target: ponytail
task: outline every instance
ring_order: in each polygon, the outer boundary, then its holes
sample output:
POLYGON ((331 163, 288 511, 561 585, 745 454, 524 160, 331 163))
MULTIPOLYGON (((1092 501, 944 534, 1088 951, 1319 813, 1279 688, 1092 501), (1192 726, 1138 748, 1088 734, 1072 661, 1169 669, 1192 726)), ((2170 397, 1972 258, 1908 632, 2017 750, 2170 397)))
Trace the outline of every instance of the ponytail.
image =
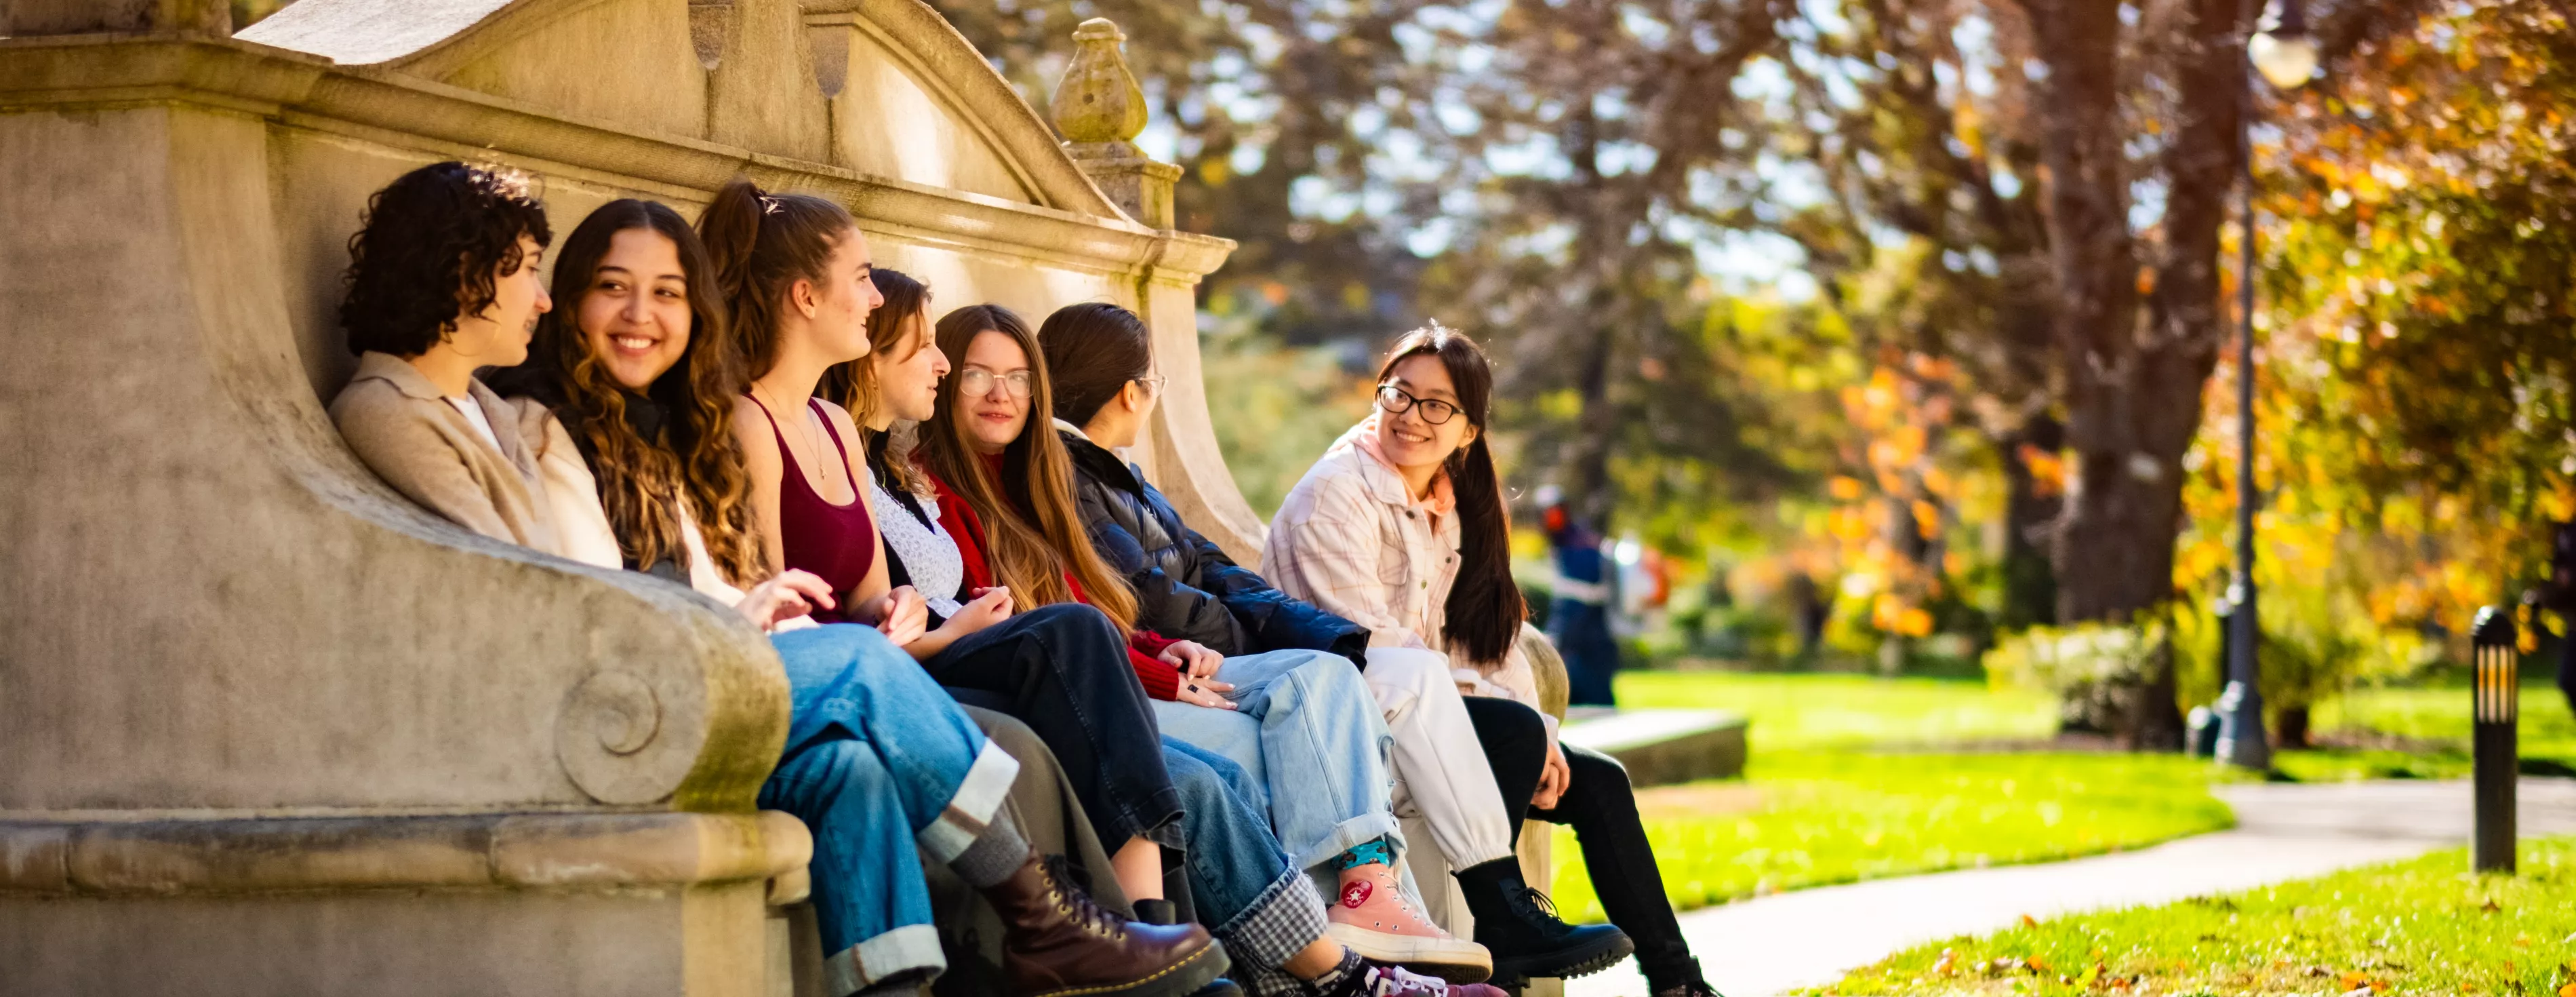
POLYGON ((730 307, 733 344, 753 380, 767 373, 776 358, 780 311, 789 288, 799 279, 820 283, 825 279, 831 254, 856 227, 855 219, 840 204, 809 194, 766 194, 747 179, 737 178, 721 187, 698 221, 698 231, 716 270, 716 288, 730 307))
POLYGON ((1510 521, 1488 442, 1493 376, 1487 355, 1464 333, 1435 324, 1406 334, 1391 352, 1377 379, 1381 385, 1391 379, 1397 363, 1414 356, 1435 356, 1443 363, 1459 400, 1459 409, 1477 430, 1474 439, 1449 457, 1444 466, 1456 498, 1456 513, 1462 531, 1459 569, 1444 604, 1446 623, 1442 638, 1474 662, 1499 662, 1516 641, 1526 616, 1526 604, 1510 571, 1510 521))

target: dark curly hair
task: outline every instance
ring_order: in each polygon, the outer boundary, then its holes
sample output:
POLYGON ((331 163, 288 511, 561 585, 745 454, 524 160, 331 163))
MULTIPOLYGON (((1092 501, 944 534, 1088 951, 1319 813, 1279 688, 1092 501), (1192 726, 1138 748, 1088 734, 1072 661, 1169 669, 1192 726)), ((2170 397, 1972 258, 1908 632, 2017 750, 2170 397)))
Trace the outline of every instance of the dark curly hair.
POLYGON ((552 241, 546 215, 523 173, 450 161, 415 169, 370 197, 361 228, 349 241, 351 263, 343 275, 347 293, 339 313, 351 353, 380 352, 408 358, 424 354, 452 333, 460 316, 479 314, 495 301, 495 275, 515 274, 522 263, 518 240, 524 234, 543 246, 552 241))

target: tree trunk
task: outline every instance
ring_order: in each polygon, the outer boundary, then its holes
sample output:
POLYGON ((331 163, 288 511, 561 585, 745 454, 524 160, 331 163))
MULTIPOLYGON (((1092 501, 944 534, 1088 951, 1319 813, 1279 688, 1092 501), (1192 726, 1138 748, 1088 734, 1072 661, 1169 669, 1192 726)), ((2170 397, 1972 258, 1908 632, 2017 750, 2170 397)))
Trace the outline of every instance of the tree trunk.
MULTIPOLYGON (((2218 265, 2219 231, 2238 169, 2245 76, 2240 32, 2248 5, 2238 0, 2187 0, 2192 16, 2165 50, 2174 53, 2167 77, 2175 81, 2177 122, 2161 163, 2167 192, 2155 270, 2142 273, 2130 225, 2120 108, 2120 5, 2089 0, 2024 0, 2050 78, 2040 94, 2048 224, 2062 303, 2057 325, 2075 473, 2053 551, 2060 621, 2127 621, 2156 608, 2171 596, 2175 541, 2182 524, 2180 461, 2199 427, 2202 392, 2224 338, 2218 265)), ((2169 652, 2130 701, 2137 713, 2119 724, 2145 745, 2181 744, 2169 652)))
POLYGON ((2309 706, 2285 706, 2279 710, 2274 720, 2274 746, 2279 749, 2303 749, 2311 747, 2311 712, 2309 706))

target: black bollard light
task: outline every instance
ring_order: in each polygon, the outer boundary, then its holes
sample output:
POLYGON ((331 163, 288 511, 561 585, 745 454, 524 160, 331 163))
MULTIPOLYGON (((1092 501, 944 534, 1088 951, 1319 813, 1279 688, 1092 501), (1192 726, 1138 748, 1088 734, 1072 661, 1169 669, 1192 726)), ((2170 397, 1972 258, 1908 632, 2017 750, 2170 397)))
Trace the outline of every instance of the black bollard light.
POLYGON ((2472 634, 2474 670, 2473 695, 2473 773, 2475 820, 2473 838, 2473 871, 2513 873, 2516 867, 2516 805, 2518 702, 2518 650, 2516 628, 2509 610, 2488 606, 2479 612, 2472 634))

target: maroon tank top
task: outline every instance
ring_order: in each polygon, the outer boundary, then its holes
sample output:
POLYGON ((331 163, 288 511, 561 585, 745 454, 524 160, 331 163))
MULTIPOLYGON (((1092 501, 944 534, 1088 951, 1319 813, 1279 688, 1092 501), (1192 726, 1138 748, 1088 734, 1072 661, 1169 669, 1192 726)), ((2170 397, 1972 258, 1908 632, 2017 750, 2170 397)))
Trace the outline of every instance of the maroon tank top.
POLYGON ((816 492, 796 461, 772 413, 755 397, 772 426, 783 461, 779 516, 781 543, 787 568, 804 570, 819 577, 831 586, 839 606, 831 610, 816 610, 812 615, 821 622, 844 622, 854 593, 872 567, 877 547, 875 530, 863 488, 850 468, 845 448, 832 422, 811 398, 807 405, 832 438, 855 494, 847 505, 833 504, 816 492))

